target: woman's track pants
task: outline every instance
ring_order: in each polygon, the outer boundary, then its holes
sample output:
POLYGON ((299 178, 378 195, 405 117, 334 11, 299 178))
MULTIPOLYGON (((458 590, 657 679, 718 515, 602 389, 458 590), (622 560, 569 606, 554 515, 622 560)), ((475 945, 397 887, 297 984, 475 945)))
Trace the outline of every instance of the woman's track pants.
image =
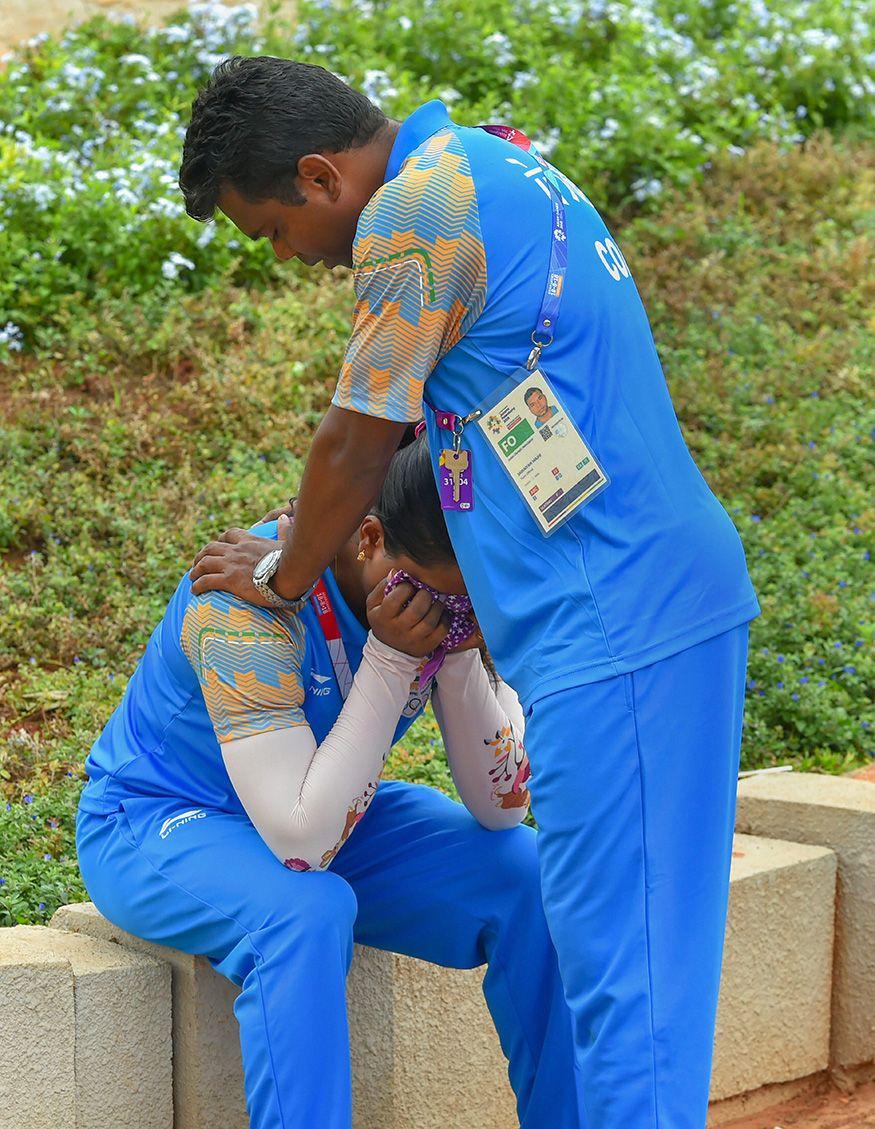
POLYGON ((193 807, 174 798, 128 797, 113 814, 97 816, 80 810, 77 833, 80 864, 87 888, 101 912, 118 926, 151 941, 208 956, 215 968, 242 988, 234 1009, 239 1023, 249 1115, 253 1129, 350 1129, 351 1089, 345 983, 355 941, 449 967, 468 968, 489 963, 482 988, 504 1051, 523 1129, 578 1129, 583 1119, 571 1021, 541 903, 535 831, 525 826, 498 832, 485 831, 461 805, 425 786, 383 781, 367 813, 326 872, 296 873, 281 866, 244 815, 193 807))
POLYGON ((538 826, 543 904, 558 956, 582 1074, 585 1129, 704 1129, 728 892, 744 694, 748 628, 744 625, 633 673, 555 693, 535 702, 527 720, 526 743, 533 774, 529 783, 538 826))

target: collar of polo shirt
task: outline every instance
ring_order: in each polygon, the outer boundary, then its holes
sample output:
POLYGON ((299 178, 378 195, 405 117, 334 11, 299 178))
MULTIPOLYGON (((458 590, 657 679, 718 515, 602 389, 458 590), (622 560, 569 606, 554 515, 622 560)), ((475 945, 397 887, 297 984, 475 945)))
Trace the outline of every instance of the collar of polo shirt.
POLYGON ((450 118, 445 105, 437 98, 424 104, 407 117, 401 125, 390 154, 383 183, 393 180, 398 174, 404 161, 420 144, 439 130, 450 124, 450 118))

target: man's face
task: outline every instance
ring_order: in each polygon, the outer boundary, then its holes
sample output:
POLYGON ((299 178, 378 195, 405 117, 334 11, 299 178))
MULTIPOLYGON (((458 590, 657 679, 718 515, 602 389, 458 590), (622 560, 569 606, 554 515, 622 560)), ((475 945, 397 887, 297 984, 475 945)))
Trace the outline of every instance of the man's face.
POLYGON ((547 401, 544 395, 540 392, 532 392, 527 399, 527 404, 531 412, 538 418, 545 413, 547 409, 547 401))
POLYGON ((284 204, 275 198, 257 203, 248 202, 233 186, 225 185, 219 195, 218 208, 248 237, 269 239, 278 259, 285 261, 296 257, 310 267, 322 262, 329 270, 339 265, 351 266, 353 243, 358 219, 372 193, 356 183, 354 176, 343 176, 337 166, 327 157, 316 154, 300 158, 296 185, 305 200, 300 204, 284 204))

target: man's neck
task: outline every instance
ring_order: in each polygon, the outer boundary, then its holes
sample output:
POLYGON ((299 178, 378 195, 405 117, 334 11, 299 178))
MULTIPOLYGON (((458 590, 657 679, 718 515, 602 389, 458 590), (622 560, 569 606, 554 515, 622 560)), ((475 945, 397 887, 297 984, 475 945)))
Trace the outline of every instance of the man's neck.
POLYGON ((372 195, 380 188, 385 181, 386 171, 390 157, 401 123, 390 119, 376 136, 366 145, 359 155, 360 161, 363 157, 367 164, 366 175, 371 181, 373 185, 372 195))

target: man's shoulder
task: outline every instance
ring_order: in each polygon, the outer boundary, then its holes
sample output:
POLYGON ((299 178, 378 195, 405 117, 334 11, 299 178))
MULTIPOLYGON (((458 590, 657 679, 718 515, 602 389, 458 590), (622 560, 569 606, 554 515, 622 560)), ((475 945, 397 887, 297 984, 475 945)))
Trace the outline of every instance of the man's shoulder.
POLYGON ((420 144, 404 161, 397 175, 381 186, 367 204, 360 217, 357 232, 357 240, 367 235, 414 230, 430 238, 445 235, 444 228, 452 231, 469 218, 476 199, 470 163, 465 147, 454 130, 447 128, 438 131, 420 144))

